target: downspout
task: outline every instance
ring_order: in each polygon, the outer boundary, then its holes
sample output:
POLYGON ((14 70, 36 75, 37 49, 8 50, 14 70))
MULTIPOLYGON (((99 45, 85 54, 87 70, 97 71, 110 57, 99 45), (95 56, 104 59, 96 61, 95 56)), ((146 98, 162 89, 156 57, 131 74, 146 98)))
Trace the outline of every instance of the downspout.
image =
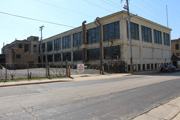
POLYGON ((83 21, 82 24, 82 35, 83 39, 82 50, 82 60, 85 65, 86 58, 85 56, 86 50, 86 44, 85 40, 86 36, 86 28, 85 30, 86 24, 85 26, 86 21, 83 21))
POLYGON ((100 18, 98 17, 97 16, 96 20, 99 25, 100 29, 100 71, 102 72, 103 63, 102 52, 102 24, 100 22, 100 18))

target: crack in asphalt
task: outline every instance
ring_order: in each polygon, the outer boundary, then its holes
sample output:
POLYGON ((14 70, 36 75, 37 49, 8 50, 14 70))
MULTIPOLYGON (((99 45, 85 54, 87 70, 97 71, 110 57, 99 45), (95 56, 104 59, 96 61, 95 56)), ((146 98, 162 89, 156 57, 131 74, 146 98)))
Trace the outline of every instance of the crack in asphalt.
POLYGON ((38 116, 33 115, 32 112, 34 111, 33 107, 29 107, 31 108, 31 111, 29 111, 19 103, 19 104, 24 111, 28 114, 32 116, 34 118, 36 119, 34 120, 40 120, 36 117, 38 116))

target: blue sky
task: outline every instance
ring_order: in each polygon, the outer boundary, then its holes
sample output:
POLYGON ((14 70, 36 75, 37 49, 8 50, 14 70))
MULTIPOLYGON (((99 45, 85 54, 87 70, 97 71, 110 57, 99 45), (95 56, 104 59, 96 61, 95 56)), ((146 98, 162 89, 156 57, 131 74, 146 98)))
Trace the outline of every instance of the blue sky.
MULTIPOLYGON (((40 36, 39 26, 44 25, 45 27, 43 31, 43 38, 47 38, 51 36, 55 35, 81 25, 84 20, 87 20, 88 23, 93 22, 96 17, 102 17, 122 10, 125 3, 125 0, 121 3, 121 0, 1 0, 0 9, 0 28, 1 32, 0 37, 0 48, 4 47, 3 46, 3 42, 6 44, 10 43, 16 39, 21 40, 25 39, 32 35, 36 36, 40 36), (58 25, 50 24, 42 22, 34 21, 15 17, 2 14, 2 12, 8 13, 21 16, 42 20, 52 22, 69 26, 69 27, 58 25)), ((171 35, 171 39, 175 39, 180 38, 180 34, 179 30, 180 26, 180 9, 178 9, 180 4, 180 0, 130 0, 130 12, 137 15, 155 22, 162 25, 167 26, 166 9, 166 5, 168 5, 169 26, 172 30, 171 35)))

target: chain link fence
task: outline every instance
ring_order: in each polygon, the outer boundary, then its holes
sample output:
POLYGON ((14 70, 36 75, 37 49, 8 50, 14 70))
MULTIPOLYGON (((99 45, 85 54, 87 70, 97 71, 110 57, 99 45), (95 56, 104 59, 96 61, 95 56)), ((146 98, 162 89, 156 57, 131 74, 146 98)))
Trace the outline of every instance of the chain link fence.
POLYGON ((1 66, 0 73, 0 81, 3 82, 10 81, 22 80, 29 79, 27 80, 36 79, 50 78, 54 78, 63 77, 65 76, 69 73, 66 73, 66 66, 55 64, 7 64, 3 66, 1 66))
POLYGON ((102 74, 102 70, 103 68, 103 74, 105 71, 106 75, 108 73, 116 73, 125 72, 125 63, 116 62, 103 64, 103 67, 101 68, 102 67, 98 64, 86 64, 84 65, 84 69, 83 71, 79 71, 77 68, 78 63, 76 63, 73 65, 68 64, 68 62, 56 64, 47 64, 49 63, 41 64, 5 64, 4 66, 0 66, 0 82, 25 80, 39 79, 52 78, 58 78, 72 75, 85 74, 102 74))

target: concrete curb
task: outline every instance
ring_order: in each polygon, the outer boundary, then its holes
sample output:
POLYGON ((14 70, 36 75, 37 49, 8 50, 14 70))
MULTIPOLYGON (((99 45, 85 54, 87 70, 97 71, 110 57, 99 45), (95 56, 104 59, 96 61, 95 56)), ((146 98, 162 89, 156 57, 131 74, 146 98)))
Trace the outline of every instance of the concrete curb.
POLYGON ((70 82, 75 80, 68 78, 66 79, 58 79, 52 80, 54 79, 50 80, 48 79, 42 80, 38 80, 24 81, 10 82, 0 83, 0 87, 5 87, 16 86, 25 85, 40 84, 50 83, 59 82, 70 82))
POLYGON ((171 102, 165 103, 165 104, 151 110, 131 120, 162 120, 160 119, 165 120, 180 120, 180 97, 179 97, 175 99, 170 101, 171 102))
POLYGON ((49 80, 49 79, 36 80, 26 81, 28 80, 24 81, 20 81, 10 82, 0 83, 0 87, 5 87, 16 86, 25 85, 40 84, 50 83, 59 82, 70 82, 74 81, 78 82, 82 81, 95 80, 94 78, 98 79, 97 80, 106 78, 107 79, 112 76, 117 77, 122 77, 129 76, 129 74, 118 74, 102 75, 94 75, 86 74, 82 74, 80 75, 72 75, 71 77, 67 78, 57 79, 53 79, 49 80), (88 78, 86 78, 82 76, 86 76, 88 78))

